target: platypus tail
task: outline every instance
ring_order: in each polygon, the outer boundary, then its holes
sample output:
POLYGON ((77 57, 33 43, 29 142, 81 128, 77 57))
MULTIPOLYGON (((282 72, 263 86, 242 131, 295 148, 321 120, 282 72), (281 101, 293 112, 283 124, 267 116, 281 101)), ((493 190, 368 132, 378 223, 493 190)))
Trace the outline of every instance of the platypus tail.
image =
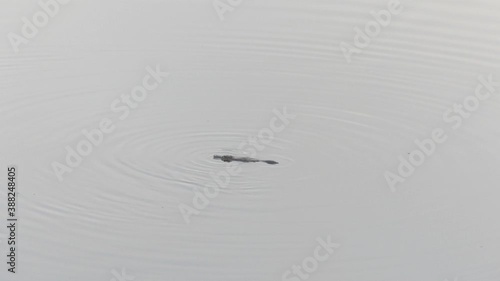
POLYGON ((262 160, 262 162, 264 162, 268 164, 275 165, 276 164, 280 164, 278 162, 271 160, 262 160))

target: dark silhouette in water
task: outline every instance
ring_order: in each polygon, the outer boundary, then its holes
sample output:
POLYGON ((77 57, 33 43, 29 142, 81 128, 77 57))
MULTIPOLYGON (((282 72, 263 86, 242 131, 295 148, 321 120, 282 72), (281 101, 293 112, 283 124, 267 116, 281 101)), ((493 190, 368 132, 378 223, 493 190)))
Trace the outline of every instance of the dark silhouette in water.
POLYGON ((278 164, 278 162, 271 160, 260 160, 248 157, 236 157, 229 155, 220 156, 218 155, 214 155, 213 159, 219 159, 225 162, 233 162, 231 161, 243 162, 247 163, 252 162, 264 162, 271 165, 278 164))

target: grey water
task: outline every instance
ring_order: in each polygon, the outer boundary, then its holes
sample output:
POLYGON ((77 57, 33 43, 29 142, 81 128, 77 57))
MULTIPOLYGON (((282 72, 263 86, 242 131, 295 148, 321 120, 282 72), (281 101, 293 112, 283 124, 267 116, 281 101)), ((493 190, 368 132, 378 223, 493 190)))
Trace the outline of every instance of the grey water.
POLYGON ((31 38, 23 36, 24 17, 33 22, 33 15, 43 10, 37 0, 0 2, 0 91, 0 183, 0 254, 4 257, 0 267, 0 280, 87 280, 272 281, 280 280, 399 281, 492 281, 500 279, 499 171, 500 159, 500 40, 500 2, 492 0, 436 1, 402 1, 370 0, 343 1, 309 0, 237 1, 219 0, 72 1, 58 6, 36 32, 24 26, 31 38), (9 254, 7 166, 18 167, 16 274, 7 271, 9 254), (216 154, 274 161, 280 164, 226 162, 212 158, 216 154), (317 246, 328 237, 339 246, 331 253, 317 246), (478 78, 492 75, 490 94, 478 78), (321 262, 314 254, 316 249, 329 258, 321 262), (388 183, 387 172, 393 173, 394 189, 388 183), (294 273, 293 265, 300 267, 300 273, 294 273), (388 16, 380 11, 394 9, 388 16))

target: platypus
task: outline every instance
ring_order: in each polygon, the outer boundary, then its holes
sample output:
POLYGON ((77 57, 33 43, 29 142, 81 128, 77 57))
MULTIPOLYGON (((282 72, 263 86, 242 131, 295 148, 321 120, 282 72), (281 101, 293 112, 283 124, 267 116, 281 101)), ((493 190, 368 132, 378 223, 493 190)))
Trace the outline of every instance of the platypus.
POLYGON ((251 162, 264 162, 271 165, 278 164, 278 162, 271 160, 260 160, 248 157, 236 157, 229 155, 220 156, 218 155, 214 155, 213 159, 219 159, 225 162, 230 162, 235 161, 248 163, 251 162))

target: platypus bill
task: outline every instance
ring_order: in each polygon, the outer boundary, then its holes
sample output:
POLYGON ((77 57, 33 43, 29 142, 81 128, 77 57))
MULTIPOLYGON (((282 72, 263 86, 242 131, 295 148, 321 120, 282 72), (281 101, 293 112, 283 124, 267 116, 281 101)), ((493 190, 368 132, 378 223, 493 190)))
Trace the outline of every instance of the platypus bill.
POLYGON ((246 157, 236 157, 229 155, 220 156, 218 155, 214 155, 213 159, 219 159, 225 162, 233 162, 231 161, 243 162, 247 163, 252 162, 264 162, 268 164, 274 165, 275 164, 279 164, 278 162, 271 160, 259 160, 254 158, 246 157))

